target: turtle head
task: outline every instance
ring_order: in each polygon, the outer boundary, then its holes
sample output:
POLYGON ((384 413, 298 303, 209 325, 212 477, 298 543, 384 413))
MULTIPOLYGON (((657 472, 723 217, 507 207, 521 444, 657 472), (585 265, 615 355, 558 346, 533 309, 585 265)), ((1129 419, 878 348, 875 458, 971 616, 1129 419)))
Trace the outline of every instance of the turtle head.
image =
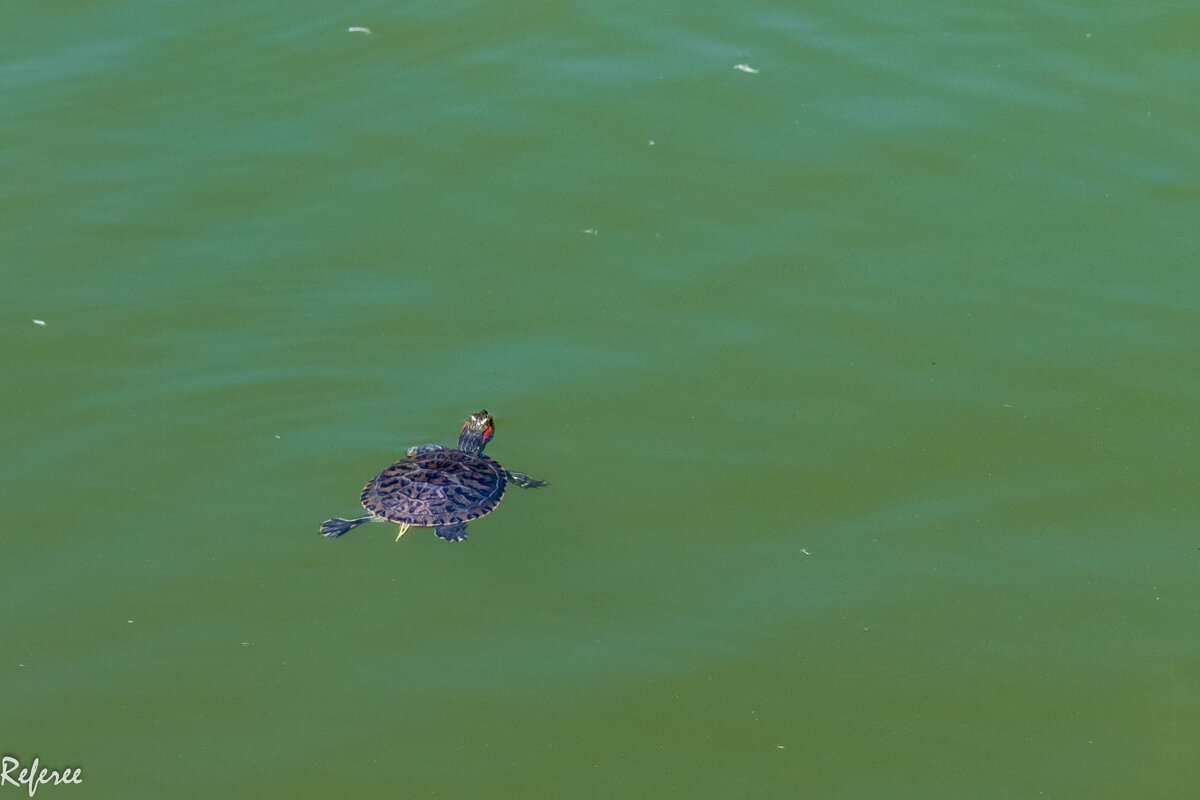
POLYGON ((485 410, 481 410, 468 418, 461 431, 457 447, 459 451, 478 454, 482 452, 484 448, 493 435, 494 431, 494 422, 492 416, 485 410))

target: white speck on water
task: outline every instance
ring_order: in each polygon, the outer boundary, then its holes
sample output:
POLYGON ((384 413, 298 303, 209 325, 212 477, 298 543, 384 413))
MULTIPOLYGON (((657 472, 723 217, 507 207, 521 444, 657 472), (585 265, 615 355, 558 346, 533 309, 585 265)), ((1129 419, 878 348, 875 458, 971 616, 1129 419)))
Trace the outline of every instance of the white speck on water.
POLYGON ((801 548, 800 551, 803 554, 807 556, 811 555, 811 553, 805 548, 801 548))
POLYGON ((129 624, 133 624, 134 622, 134 620, 132 619, 128 619, 127 622, 129 624))
POLYGON ((585 229, 583 232, 586 234, 595 235, 598 233, 598 229, 585 229))
POLYGON ((348 28, 348 32, 370 34, 371 30, 366 27, 357 26, 353 26, 348 28))
POLYGON ((654 146, 655 144, 655 140, 649 140, 649 144, 650 146, 654 146))
POLYGON ((43 320, 37 319, 33 319, 32 322, 36 325, 41 326, 45 326, 46 324, 47 323, 43 320))
POLYGON ((738 64, 734 66, 735 69, 751 74, 758 74, 759 70, 751 67, 746 64, 738 64))
POLYGON ((776 745, 777 749, 785 749, 785 746, 781 745, 776 745))

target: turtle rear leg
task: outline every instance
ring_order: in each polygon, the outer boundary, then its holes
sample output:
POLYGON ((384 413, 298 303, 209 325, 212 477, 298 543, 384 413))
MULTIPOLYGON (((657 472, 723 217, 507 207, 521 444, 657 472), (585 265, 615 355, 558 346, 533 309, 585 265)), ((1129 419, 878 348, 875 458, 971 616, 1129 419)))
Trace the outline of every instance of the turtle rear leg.
POLYGON ((445 540, 457 542, 467 539, 466 523, 439 526, 435 528, 435 535, 445 540))
POLYGON ((320 533, 327 538, 336 538, 341 536, 353 528, 359 525, 373 520, 376 518, 374 514, 369 513, 360 517, 350 520, 339 518, 333 518, 326 521, 320 526, 320 533))
POLYGON ((507 479, 518 486, 524 488, 535 488, 550 485, 546 482, 534 479, 527 475, 518 472, 506 471, 507 479))

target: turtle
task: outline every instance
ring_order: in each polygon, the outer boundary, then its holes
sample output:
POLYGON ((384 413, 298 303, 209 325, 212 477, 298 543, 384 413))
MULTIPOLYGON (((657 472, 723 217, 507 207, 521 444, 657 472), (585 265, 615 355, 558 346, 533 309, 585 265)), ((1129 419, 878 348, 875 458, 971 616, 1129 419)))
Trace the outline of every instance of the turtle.
POLYGON ((433 527, 438 538, 455 542, 465 540, 467 523, 493 511, 501 501, 509 482, 526 489, 549 485, 519 472, 508 471, 482 451, 494 434, 494 419, 485 409, 470 416, 462 427, 456 449, 448 449, 436 443, 409 447, 404 458, 385 469, 364 486, 360 499, 367 513, 354 519, 331 518, 321 525, 320 534, 335 539, 358 525, 373 521, 396 522, 400 528, 396 541, 411 527, 433 527))

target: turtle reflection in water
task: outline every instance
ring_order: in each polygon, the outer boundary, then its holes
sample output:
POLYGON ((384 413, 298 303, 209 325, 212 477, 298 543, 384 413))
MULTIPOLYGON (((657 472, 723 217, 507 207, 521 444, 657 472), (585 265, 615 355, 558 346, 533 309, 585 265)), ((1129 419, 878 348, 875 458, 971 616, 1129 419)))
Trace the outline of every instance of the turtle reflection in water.
POLYGON ((470 416, 461 431, 457 447, 449 450, 435 443, 408 448, 405 458, 386 469, 368 483, 362 491, 361 501, 368 513, 354 519, 332 518, 321 525, 321 534, 330 538, 339 537, 357 525, 371 521, 390 521, 400 525, 397 541, 411 527, 434 527, 436 536, 449 541, 465 540, 467 523, 489 513, 497 507, 504 495, 508 481, 526 489, 548 485, 523 474, 506 470, 495 460, 482 453, 494 433, 494 421, 485 409, 470 416))

